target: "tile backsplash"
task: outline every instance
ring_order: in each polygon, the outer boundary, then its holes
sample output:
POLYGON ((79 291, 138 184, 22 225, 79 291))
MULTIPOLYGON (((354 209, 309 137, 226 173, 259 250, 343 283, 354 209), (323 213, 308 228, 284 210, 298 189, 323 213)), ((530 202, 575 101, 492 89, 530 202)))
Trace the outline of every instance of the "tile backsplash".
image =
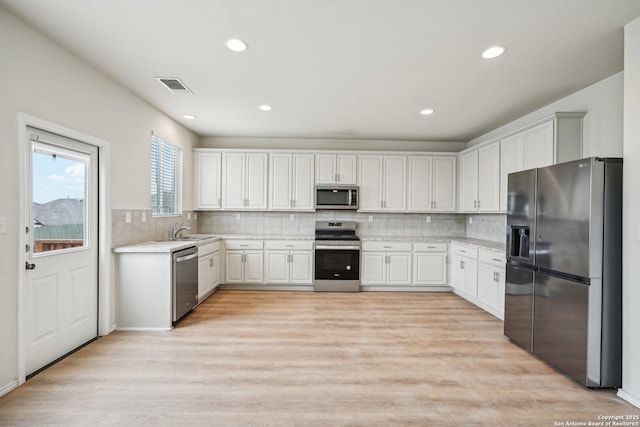
POLYGON ((170 237, 171 229, 172 225, 177 222, 183 223, 191 227, 190 233, 198 233, 198 221, 193 218, 193 212, 185 210, 181 216, 152 217, 151 210, 121 209, 112 209, 112 247, 117 247, 141 242, 165 239, 170 237), (126 219, 126 213, 131 213, 131 222, 127 224, 126 219), (147 220, 143 222, 143 213, 147 220), (187 218, 191 213, 191 219, 187 218))
POLYGON ((506 238, 506 214, 485 214, 483 215, 468 215, 466 223, 466 237, 467 237, 500 242, 504 242, 506 238), (467 221, 471 217, 472 222, 467 221))
POLYGON ((200 233, 223 234, 300 234, 313 235, 316 220, 342 220, 356 221, 358 225, 358 234, 365 236, 387 236, 462 237, 466 235, 466 216, 453 214, 369 214, 335 210, 328 210, 307 213, 265 212, 198 212, 198 228, 200 233), (426 222, 428 216, 431 222, 426 222))

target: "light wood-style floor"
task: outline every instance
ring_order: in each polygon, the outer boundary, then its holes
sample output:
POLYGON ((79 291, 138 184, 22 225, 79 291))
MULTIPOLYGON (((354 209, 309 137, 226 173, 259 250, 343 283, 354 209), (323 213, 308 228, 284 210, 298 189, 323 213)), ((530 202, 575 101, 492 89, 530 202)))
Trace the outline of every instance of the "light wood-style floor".
POLYGON ((25 385, 0 398, 0 425, 114 425, 311 426, 476 425, 489 426, 502 425, 553 426, 555 421, 598 421, 598 415, 639 414, 640 410, 616 397, 614 390, 594 391, 583 388, 509 342, 502 334, 502 322, 450 293, 361 293, 357 294, 257 291, 218 291, 172 331, 148 333, 116 332, 95 342, 28 381, 25 385))

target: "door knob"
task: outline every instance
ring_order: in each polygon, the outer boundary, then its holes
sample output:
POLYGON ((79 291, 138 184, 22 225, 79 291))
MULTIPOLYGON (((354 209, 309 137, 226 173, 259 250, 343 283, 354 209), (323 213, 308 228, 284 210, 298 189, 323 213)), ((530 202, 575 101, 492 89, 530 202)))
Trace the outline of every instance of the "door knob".
POLYGON ((25 268, 28 270, 34 270, 36 267, 36 265, 28 262, 25 262, 25 268))

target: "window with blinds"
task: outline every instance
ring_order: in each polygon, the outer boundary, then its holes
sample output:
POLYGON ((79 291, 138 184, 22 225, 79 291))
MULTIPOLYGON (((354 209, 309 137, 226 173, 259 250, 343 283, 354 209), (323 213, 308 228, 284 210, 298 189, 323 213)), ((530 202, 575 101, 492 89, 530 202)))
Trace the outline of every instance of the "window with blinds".
POLYGON ((151 141, 151 203, 152 215, 156 216, 167 215, 181 215, 181 196, 182 188, 181 184, 182 154, 182 149, 152 134, 151 141))

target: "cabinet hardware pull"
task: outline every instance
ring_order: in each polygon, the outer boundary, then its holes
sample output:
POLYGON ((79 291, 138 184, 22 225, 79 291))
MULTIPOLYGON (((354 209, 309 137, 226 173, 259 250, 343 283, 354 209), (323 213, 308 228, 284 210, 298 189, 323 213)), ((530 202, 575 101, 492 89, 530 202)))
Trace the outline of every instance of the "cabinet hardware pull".
POLYGON ((464 261, 461 260, 460 263, 460 268, 463 269, 464 269, 464 261))
POLYGON ((388 249, 393 248, 390 246, 383 246, 383 248, 388 249))
POLYGON ((295 245, 287 244, 286 247, 295 247, 295 245))
POLYGON ((433 246, 428 246, 429 249, 434 249, 437 247, 433 246))
POLYGON ((341 176, 338 172, 337 177, 337 181, 340 182, 341 178, 341 176))
POLYGON ((221 198, 218 198, 218 206, 222 205, 221 204, 221 198))
POLYGON ((478 210, 480 207, 480 200, 478 200, 478 210))
POLYGON ((499 259, 492 258, 492 260, 497 262, 501 262, 501 260, 499 259))
POLYGON ((459 249, 461 250, 458 251, 465 253, 466 253, 466 250, 459 249))

